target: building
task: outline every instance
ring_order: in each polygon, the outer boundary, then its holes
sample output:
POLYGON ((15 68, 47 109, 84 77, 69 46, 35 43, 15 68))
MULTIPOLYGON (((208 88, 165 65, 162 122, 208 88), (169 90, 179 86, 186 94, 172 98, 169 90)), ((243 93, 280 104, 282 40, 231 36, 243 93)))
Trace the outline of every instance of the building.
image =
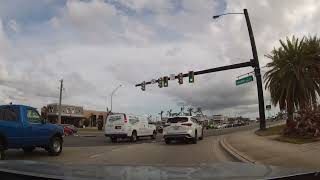
POLYGON ((210 121, 208 117, 206 115, 200 114, 198 114, 192 117, 196 118, 202 125, 206 126, 209 125, 209 121, 210 121))
POLYGON ((238 117, 229 117, 228 119, 228 123, 231 124, 246 123, 246 124, 250 122, 250 119, 249 118, 245 118, 240 116, 238 117))
POLYGON ((95 127, 97 126, 97 122, 98 120, 102 120, 103 122, 103 127, 105 124, 106 120, 108 113, 109 112, 103 111, 88 110, 84 110, 84 114, 83 114, 85 119, 83 121, 82 125, 88 126, 91 127, 95 127))
POLYGON ((47 118, 50 123, 67 124, 72 124, 78 127, 81 125, 81 122, 84 117, 83 112, 83 107, 79 106, 67 105, 61 105, 61 121, 60 123, 58 119, 59 113, 59 104, 55 103, 53 104, 49 104, 45 107, 43 107, 41 111, 44 112, 46 111, 46 114, 45 112, 47 118))
POLYGON ((228 119, 226 116, 222 115, 213 115, 211 119, 212 121, 209 123, 216 124, 222 124, 227 123, 228 119))
POLYGON ((55 103, 53 104, 49 104, 41 109, 41 113, 43 117, 47 119, 50 123, 65 124, 72 124, 77 127, 83 126, 84 125, 87 127, 95 127, 97 126, 97 122, 98 120, 102 120, 104 125, 108 114, 106 111, 84 110, 82 106, 66 105, 65 104, 61 105, 61 121, 60 123, 58 119, 59 113, 59 104, 55 103))

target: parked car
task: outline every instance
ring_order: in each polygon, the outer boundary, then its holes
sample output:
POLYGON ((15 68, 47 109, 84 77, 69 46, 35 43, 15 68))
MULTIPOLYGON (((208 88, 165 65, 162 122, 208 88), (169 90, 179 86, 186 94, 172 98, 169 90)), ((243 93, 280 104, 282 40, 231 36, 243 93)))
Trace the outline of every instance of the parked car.
POLYGON ((64 135, 69 136, 69 135, 73 135, 73 134, 77 133, 77 129, 74 125, 66 124, 60 124, 61 128, 62 126, 64 130, 64 135))
POLYGON ((168 119, 167 122, 169 126, 165 127, 163 131, 163 136, 165 140, 165 143, 168 144, 173 140, 178 140, 191 141, 195 144, 196 144, 198 139, 202 140, 204 136, 203 132, 204 130, 202 125, 198 122, 196 118, 189 116, 176 116, 178 117, 173 117, 168 119))
POLYGON ((22 148, 26 152, 32 152, 36 147, 40 147, 46 149, 50 155, 58 155, 62 152, 63 138, 63 128, 57 125, 52 124, 48 123, 43 119, 41 117, 36 109, 32 107, 23 105, 2 105, 0 108, 0 159, 4 159, 5 150, 13 148, 22 148))
POLYGON ((222 124, 220 125, 217 126, 218 129, 227 128, 228 124, 222 124))
POLYGON ((118 113, 120 114, 115 114, 109 115, 106 121, 105 130, 105 135, 106 137, 110 137, 112 143, 113 142, 117 142, 118 137, 119 138, 129 138, 133 142, 137 141, 139 137, 144 137, 149 136, 153 139, 155 139, 157 134, 156 130, 156 126, 152 124, 149 124, 147 119, 142 117, 130 115, 128 115, 124 113, 118 113))
POLYGON ((68 127, 72 129, 73 133, 77 133, 78 131, 77 127, 71 124, 68 124, 68 127))
POLYGON ((206 129, 218 129, 218 127, 212 124, 208 125, 207 124, 206 129))

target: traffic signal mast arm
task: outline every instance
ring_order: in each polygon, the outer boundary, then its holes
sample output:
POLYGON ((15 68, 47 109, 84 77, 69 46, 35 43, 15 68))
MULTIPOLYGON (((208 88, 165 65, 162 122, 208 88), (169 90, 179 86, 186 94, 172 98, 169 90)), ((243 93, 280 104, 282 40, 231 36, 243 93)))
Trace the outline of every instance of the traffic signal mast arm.
MULTIPOLYGON (((253 60, 251 60, 247 62, 240 63, 224 66, 209 69, 197 71, 194 72, 195 77, 197 75, 198 75, 210 73, 221 71, 227 70, 240 68, 252 66, 253 68, 254 66, 253 60)), ((188 77, 189 75, 189 73, 185 73, 184 75, 183 73, 183 77, 188 77)), ((146 85, 151 84, 152 84, 150 80, 149 82, 145 82, 146 85)), ((137 87, 142 85, 142 83, 134 85, 137 87)), ((175 79, 178 79, 178 75, 177 76, 176 74, 175 79)), ((158 83, 159 81, 157 78, 156 82, 158 83)))

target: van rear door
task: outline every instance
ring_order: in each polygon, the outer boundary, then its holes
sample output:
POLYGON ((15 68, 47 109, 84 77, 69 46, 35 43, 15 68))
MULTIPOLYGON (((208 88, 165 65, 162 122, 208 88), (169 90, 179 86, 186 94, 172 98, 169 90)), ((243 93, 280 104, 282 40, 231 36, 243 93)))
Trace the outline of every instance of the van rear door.
POLYGON ((106 133, 120 133, 124 132, 124 126, 126 122, 124 121, 127 121, 126 116, 125 114, 116 114, 112 115, 109 115, 107 119, 106 124, 107 129, 105 130, 109 131, 106 133))

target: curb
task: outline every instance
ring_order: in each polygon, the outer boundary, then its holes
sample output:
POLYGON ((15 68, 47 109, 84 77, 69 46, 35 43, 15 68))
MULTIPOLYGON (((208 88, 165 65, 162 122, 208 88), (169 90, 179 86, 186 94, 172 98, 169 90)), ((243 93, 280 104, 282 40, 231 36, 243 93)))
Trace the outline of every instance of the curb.
POLYGON ((241 153, 233 147, 226 141, 226 137, 221 137, 223 138, 219 140, 219 144, 225 152, 226 152, 233 158, 238 161, 246 163, 251 163, 253 164, 258 163, 258 162, 241 153))

